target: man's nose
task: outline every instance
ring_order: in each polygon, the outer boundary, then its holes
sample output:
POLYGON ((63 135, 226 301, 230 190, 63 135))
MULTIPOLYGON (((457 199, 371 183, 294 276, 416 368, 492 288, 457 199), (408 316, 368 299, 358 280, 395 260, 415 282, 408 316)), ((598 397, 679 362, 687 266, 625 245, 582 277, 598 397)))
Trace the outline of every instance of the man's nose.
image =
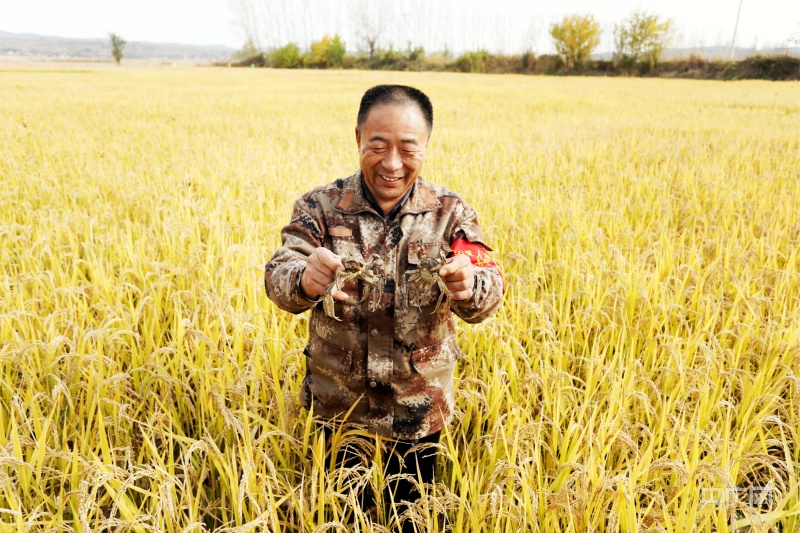
POLYGON ((402 168, 402 163, 398 149, 388 149, 385 154, 382 162, 384 167, 387 171, 394 172, 402 168))

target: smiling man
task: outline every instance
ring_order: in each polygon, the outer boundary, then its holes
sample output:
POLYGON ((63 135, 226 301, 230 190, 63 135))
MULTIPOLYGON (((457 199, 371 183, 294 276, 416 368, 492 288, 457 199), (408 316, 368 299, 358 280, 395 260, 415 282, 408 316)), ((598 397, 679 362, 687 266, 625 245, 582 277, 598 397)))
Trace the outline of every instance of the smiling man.
MULTIPOLYGON (((430 447, 412 448, 415 444, 438 443, 441 430, 454 416, 454 365, 462 355, 455 336, 453 313, 466 322, 477 323, 491 315, 501 303, 503 286, 501 274, 487 253, 475 211, 456 194, 420 178, 433 124, 433 109, 427 95, 412 87, 381 84, 368 90, 361 99, 355 135, 360 157, 360 169, 354 175, 314 189, 295 202, 291 221, 282 231, 282 244, 265 267, 266 294, 281 308, 294 314, 311 309, 305 373, 300 402, 323 420, 352 422, 380 439, 387 449, 385 474, 405 473, 425 483, 433 483, 435 456, 430 447), (364 282, 353 278, 334 294, 336 318, 325 313, 321 300, 345 260, 365 261, 377 255, 383 267, 382 293, 371 299, 364 282), (434 280, 422 289, 418 281, 423 267, 442 255, 448 258, 438 271, 449 298, 444 310, 436 309, 443 287, 434 280), (404 461, 397 459, 410 450, 404 461)), ((391 514, 399 517, 406 503, 419 497, 413 484, 401 478, 389 484, 384 499, 397 503, 391 514)), ((336 455, 337 466, 353 466, 359 459, 341 448, 336 455)), ((328 444, 333 444, 331 424, 323 425, 328 444)), ((362 505, 369 507, 373 498, 368 492, 362 495, 362 505)), ((411 521, 404 522, 403 531, 414 531, 411 521)))

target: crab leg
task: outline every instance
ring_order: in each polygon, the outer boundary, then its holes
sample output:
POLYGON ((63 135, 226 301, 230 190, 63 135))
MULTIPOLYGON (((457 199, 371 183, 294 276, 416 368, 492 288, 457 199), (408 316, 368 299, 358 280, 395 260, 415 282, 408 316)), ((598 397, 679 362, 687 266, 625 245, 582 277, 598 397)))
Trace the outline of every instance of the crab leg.
POLYGON ((437 281, 440 291, 440 295, 437 301, 437 304, 432 313, 433 314, 437 313, 439 309, 443 302, 449 302, 451 295, 446 285, 442 279, 438 277, 437 281))

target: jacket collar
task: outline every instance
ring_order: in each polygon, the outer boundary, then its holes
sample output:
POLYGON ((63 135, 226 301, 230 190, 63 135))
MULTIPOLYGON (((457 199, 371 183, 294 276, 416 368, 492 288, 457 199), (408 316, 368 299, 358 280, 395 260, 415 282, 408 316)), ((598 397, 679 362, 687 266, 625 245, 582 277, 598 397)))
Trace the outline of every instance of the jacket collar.
MULTIPOLYGON (((397 216, 399 217, 405 214, 417 214, 437 209, 442 206, 432 185, 420 177, 416 181, 413 191, 397 216)), ((360 169, 348 179, 335 209, 344 213, 356 213, 364 211, 375 212, 365 197, 361 185, 361 171, 360 169)))

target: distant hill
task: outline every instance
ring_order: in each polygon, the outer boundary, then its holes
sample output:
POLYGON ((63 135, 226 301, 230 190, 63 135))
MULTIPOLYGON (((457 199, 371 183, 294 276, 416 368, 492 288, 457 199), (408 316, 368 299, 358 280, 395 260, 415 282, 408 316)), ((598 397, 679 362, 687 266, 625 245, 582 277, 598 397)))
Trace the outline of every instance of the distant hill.
MULTIPOLYGON (((111 47, 108 39, 79 39, 23 33, 15 33, 0 31, 0 55, 62 58, 111 59, 111 47)), ((131 41, 125 46, 124 59, 168 60, 172 61, 183 60, 204 62, 221 61, 228 61, 237 50, 223 45, 194 45, 171 43, 155 43, 139 41, 131 41)))
MULTIPOLYGON (((674 48, 665 50, 662 56, 664 60, 687 58, 692 55, 698 56, 706 60, 730 60, 731 51, 729 46, 704 46, 706 47, 674 48)), ((768 56, 781 56, 785 55, 794 56, 800 56, 800 47, 790 47, 757 49, 740 47, 734 47, 734 60, 740 60, 757 55, 768 56)), ((607 52, 597 54, 593 54, 592 58, 596 59, 609 60, 613 58, 613 53, 607 52)))

